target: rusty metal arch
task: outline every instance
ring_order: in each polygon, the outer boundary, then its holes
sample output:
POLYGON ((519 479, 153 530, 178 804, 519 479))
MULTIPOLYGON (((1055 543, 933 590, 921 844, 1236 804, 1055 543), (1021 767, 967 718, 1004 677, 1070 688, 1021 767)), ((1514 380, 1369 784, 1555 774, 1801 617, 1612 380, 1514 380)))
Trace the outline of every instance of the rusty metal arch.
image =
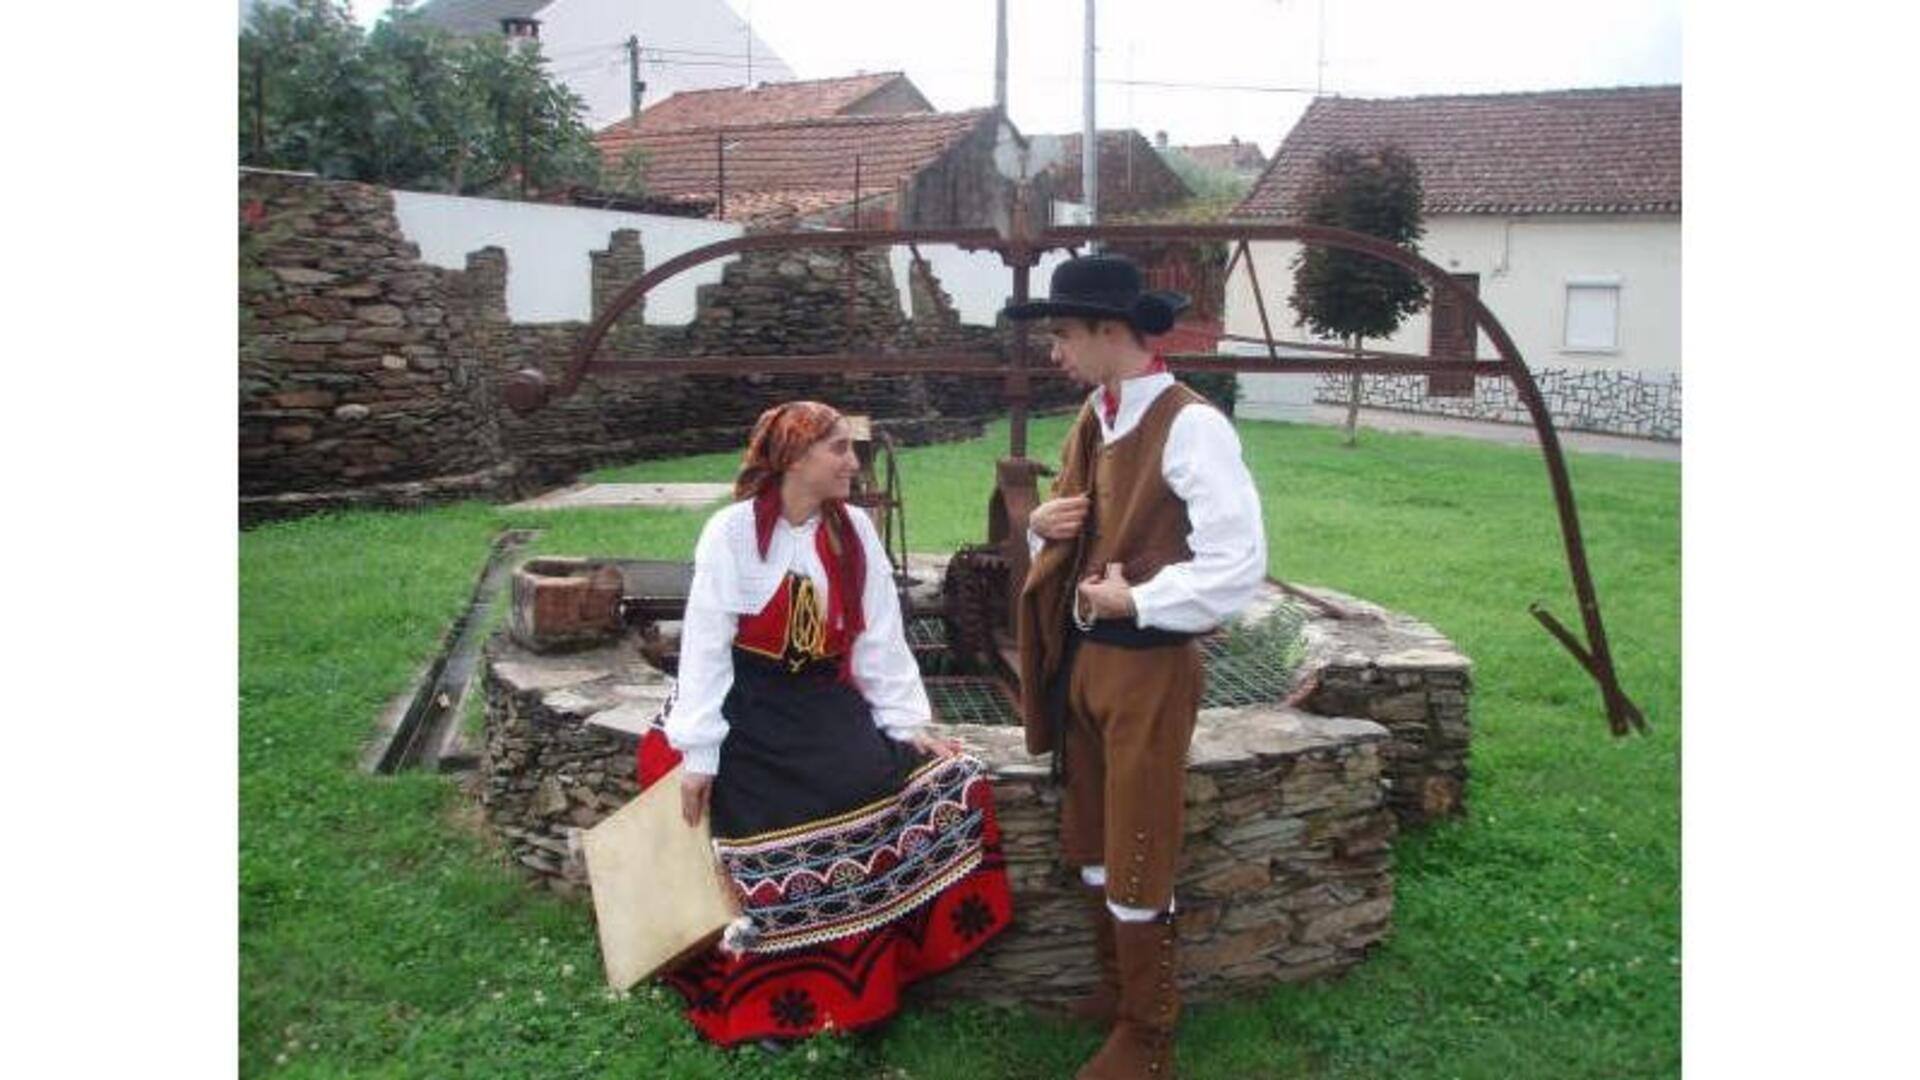
POLYGON ((1438 359, 1428 355, 1366 350, 1327 358, 1279 359, 1280 347, 1314 349, 1315 345, 1274 339, 1257 277, 1250 278, 1265 336, 1229 338, 1267 344, 1267 358, 1181 353, 1166 357, 1175 370, 1289 373, 1467 374, 1511 379, 1529 413, 1546 463, 1586 638, 1583 644, 1537 601, 1528 610, 1599 685, 1611 732, 1646 731, 1645 717, 1620 687, 1587 560, 1564 455, 1548 409, 1514 341, 1488 307, 1438 265, 1383 240, 1342 229, 1300 224, 1187 224, 1061 227, 1037 231, 1021 228, 1023 215, 1016 214, 1016 226, 1005 236, 989 228, 941 228, 766 234, 738 237, 687 251, 649 270, 614 297, 583 331, 561 384, 550 389, 542 372, 529 369, 510 375, 503 389, 508 405, 523 415, 574 392, 587 374, 729 374, 750 363, 757 374, 925 373, 997 376, 1005 379, 1012 421, 1011 462, 1002 461, 1002 489, 1010 472, 1032 478, 1034 471, 1025 458, 1027 382, 1027 335, 1013 334, 1010 363, 986 353, 869 349, 857 352, 795 356, 710 356, 617 362, 594 359, 612 325, 662 281, 707 262, 753 251, 830 249, 846 251, 849 265, 848 344, 852 347, 852 266, 858 250, 906 245, 918 256, 918 245, 948 244, 970 251, 993 250, 1012 271, 1014 303, 1028 298, 1030 271, 1044 252, 1108 242, 1217 242, 1235 245, 1234 263, 1245 257, 1252 276, 1251 242, 1293 242, 1357 252, 1387 261, 1419 275, 1434 289, 1448 291, 1492 342, 1499 359, 1438 359))

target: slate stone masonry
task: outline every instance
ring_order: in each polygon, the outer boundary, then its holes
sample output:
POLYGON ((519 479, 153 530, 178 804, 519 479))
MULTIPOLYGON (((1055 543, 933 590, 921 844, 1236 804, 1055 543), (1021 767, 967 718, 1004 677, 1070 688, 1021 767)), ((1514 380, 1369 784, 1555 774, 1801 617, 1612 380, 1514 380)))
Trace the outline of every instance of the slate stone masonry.
MULTIPOLYGON (((1601 369, 1549 369, 1532 372, 1556 428, 1673 441, 1681 440, 1681 377, 1677 374, 1601 369)), ((1423 375, 1362 375, 1361 404, 1368 407, 1490 421, 1531 425, 1531 418, 1510 380, 1502 378, 1477 378, 1473 397, 1428 397, 1423 375)), ((1317 403, 1343 405, 1349 401, 1349 376, 1323 373, 1315 391, 1317 403)))
MULTIPOLYGON (((497 392, 503 375, 531 366, 558 384, 586 323, 513 324, 506 314, 507 255, 496 247, 473 252, 459 272, 428 266, 398 229, 390 192, 377 186, 244 169, 239 180, 240 248, 239 464, 242 524, 350 506, 407 506, 458 498, 508 498, 570 480, 585 469, 642 458, 738 448, 758 411, 778 400, 812 396, 873 418, 876 428, 907 444, 971 437, 1004 408, 998 380, 923 375, 588 377, 576 393, 526 418, 510 413, 497 392)), ((849 260, 840 252, 750 252, 726 266, 722 280, 699 289, 697 315, 687 326, 648 326, 638 305, 617 323, 601 350, 604 357, 803 354, 936 347, 1004 355, 1012 329, 961 325, 937 282, 914 282, 906 314, 884 252, 862 252, 853 262, 855 297, 850 328, 845 303, 849 260)), ((595 312, 647 269, 638 234, 620 229, 590 258, 595 312)), ((1080 396, 1065 380, 1035 380, 1035 408, 1070 408, 1080 396)))
MULTIPOLYGON (((1465 772, 1469 662, 1430 626, 1353 597, 1318 588, 1303 591, 1340 609, 1309 615, 1302 675, 1313 682, 1300 709, 1277 704, 1203 710, 1196 729, 1186 782, 1186 837, 1179 877, 1184 986, 1197 999, 1255 992, 1275 982, 1311 980, 1350 968, 1390 931, 1394 889, 1390 845, 1399 828, 1458 811, 1465 772)), ((587 887, 575 835, 637 794, 633 757, 639 735, 667 697, 667 679, 642 659, 632 639, 571 654, 535 656, 501 633, 489 643, 484 666, 488 731, 477 783, 487 819, 534 881, 573 896, 587 887)), ((1044 760, 1026 756, 1018 727, 975 724, 941 725, 990 767, 1018 921, 977 959, 921 989, 922 995, 1049 1003, 1088 988, 1094 979, 1091 941, 1076 880, 1056 862, 1057 793, 1044 760)), ((1246 617, 1258 620, 1284 596, 1271 585, 1246 617)))
POLYGON ((370 185, 258 173, 242 176, 239 377, 239 485, 243 522, 285 512, 487 495, 509 487, 514 468, 504 459, 489 371, 475 361, 466 332, 465 290, 460 275, 424 265, 397 229, 390 194, 370 185))

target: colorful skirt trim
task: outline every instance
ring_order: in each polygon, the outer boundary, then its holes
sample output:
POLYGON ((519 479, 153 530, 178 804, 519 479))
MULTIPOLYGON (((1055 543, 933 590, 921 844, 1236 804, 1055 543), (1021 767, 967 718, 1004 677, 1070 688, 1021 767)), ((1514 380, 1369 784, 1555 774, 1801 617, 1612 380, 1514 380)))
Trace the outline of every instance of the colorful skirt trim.
MULTIPOLYGON (((825 1031, 862 1029, 891 1017, 906 986, 956 966, 1007 927, 1012 912, 989 781, 980 762, 964 757, 929 760, 912 771, 900 791, 836 816, 748 837, 716 838, 715 846, 740 898, 746 932, 730 936, 729 949, 711 948, 662 977, 685 999, 689 1019, 703 1037, 723 1046, 761 1038, 799 1038, 825 1031)), ((679 758, 656 727, 641 742, 640 778, 643 788, 672 768, 679 758)))

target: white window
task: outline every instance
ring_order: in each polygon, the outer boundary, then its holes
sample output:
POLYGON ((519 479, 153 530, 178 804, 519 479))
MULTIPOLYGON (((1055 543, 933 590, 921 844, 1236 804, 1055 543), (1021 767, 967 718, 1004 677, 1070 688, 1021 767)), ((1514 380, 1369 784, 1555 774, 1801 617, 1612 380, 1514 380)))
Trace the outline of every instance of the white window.
POLYGON ((1582 280, 1569 282, 1566 287, 1564 349, 1580 351, 1613 351, 1618 349, 1618 322, 1620 286, 1617 280, 1582 280))

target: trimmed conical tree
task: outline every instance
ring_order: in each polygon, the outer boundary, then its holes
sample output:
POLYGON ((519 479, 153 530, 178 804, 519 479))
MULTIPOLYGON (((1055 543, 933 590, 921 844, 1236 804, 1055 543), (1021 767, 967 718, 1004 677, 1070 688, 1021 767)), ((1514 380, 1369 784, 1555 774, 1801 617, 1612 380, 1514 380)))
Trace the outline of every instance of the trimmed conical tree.
MULTIPOLYGON (((1364 339, 1392 336, 1405 318, 1426 306, 1427 288, 1418 276, 1398 266, 1361 253, 1309 246, 1295 258, 1291 302, 1299 317, 1296 322, 1318 334, 1338 337, 1358 356, 1364 339)), ((1393 145, 1366 150, 1342 146, 1327 150, 1317 161, 1303 198, 1303 220, 1308 224, 1334 226, 1377 237, 1414 252, 1424 231, 1420 216, 1421 188, 1417 165, 1410 156, 1393 145)), ((1355 445, 1360 390, 1360 373, 1350 374, 1346 445, 1355 445)))

